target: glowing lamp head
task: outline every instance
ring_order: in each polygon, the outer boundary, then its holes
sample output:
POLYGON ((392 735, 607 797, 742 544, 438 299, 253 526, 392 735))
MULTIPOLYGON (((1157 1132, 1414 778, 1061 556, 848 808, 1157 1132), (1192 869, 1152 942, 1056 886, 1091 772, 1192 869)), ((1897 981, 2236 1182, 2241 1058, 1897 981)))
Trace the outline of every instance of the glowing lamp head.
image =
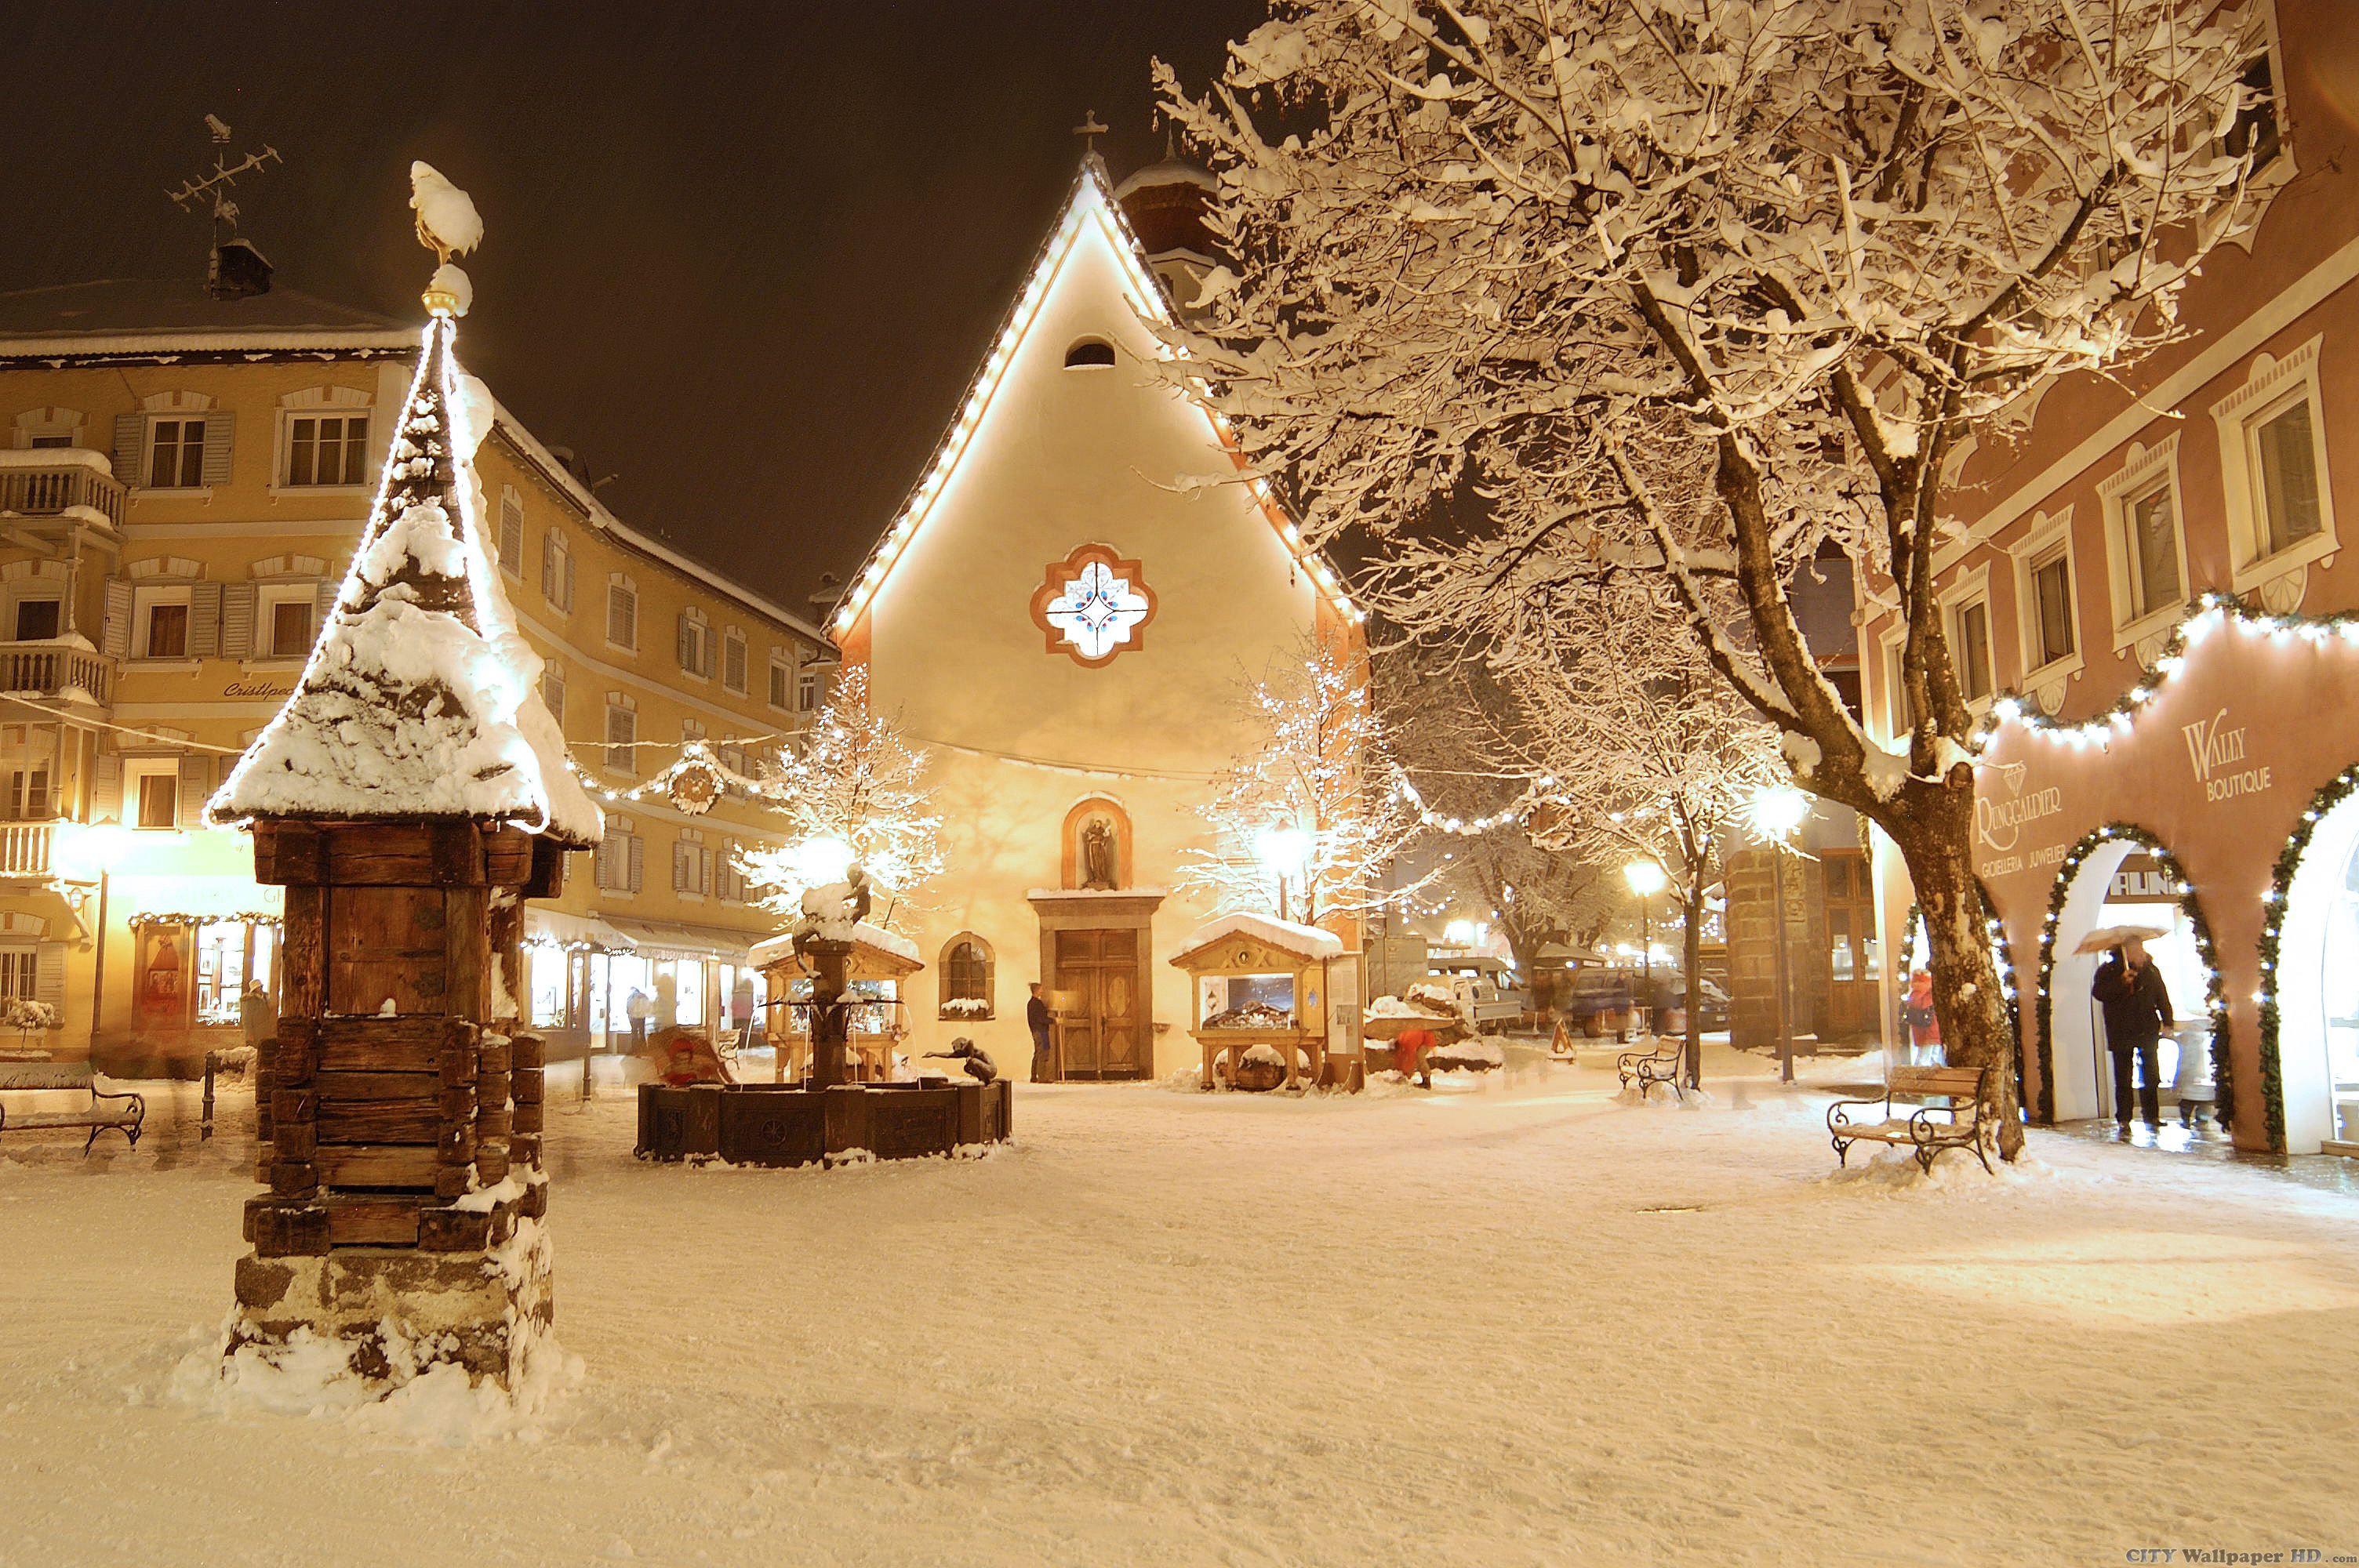
POLYGON ((1256 855, 1267 866, 1281 875, 1299 869, 1310 855, 1313 838, 1307 830, 1292 826, 1278 826, 1262 829, 1254 839, 1256 855))
POLYGON ((1789 785, 1776 785, 1763 789, 1755 795, 1750 804, 1750 818, 1755 836, 1766 841, 1783 842, 1791 837, 1810 812, 1810 799, 1803 792, 1789 785))
POLYGON ((1474 922, 1467 919, 1456 919, 1448 923, 1445 928, 1445 941, 1455 946, 1471 946, 1477 939, 1477 927, 1474 922))
POLYGON ((62 858, 94 873, 111 871, 122 860, 133 845, 131 831, 113 823, 99 823, 82 827, 60 850, 62 858))
POLYGON ((1644 899, 1662 891, 1669 881, 1666 873, 1658 863, 1650 860, 1633 860, 1624 868, 1624 874, 1634 893, 1644 899))
POLYGON ((803 841, 795 848, 794 866, 806 883, 814 886, 823 886, 843 881, 852 867, 855 853, 852 846, 839 838, 824 837, 803 841))

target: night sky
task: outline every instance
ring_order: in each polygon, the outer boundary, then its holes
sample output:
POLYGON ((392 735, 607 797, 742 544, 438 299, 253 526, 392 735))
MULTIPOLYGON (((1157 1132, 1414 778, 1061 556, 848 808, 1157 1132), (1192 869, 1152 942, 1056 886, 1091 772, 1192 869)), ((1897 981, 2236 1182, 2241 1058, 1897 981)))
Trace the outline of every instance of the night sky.
POLYGON ((824 569, 848 576, 919 472, 1071 179, 1082 149, 1069 130, 1093 107, 1115 131, 1100 144, 1116 178, 1161 156, 1147 70, 1158 54, 1199 85, 1264 11, 1263 0, 974 0, 970 5, 794 0, 770 6, 477 4, 19 6, 10 17, 10 222, 0 228, 0 290, 110 277, 201 277, 209 225, 164 199, 214 156, 201 117, 213 112, 234 127, 232 154, 275 145, 287 165, 240 185, 241 231, 271 258, 277 285, 412 320, 429 263, 408 232, 407 164, 423 157, 471 192, 486 219, 486 245, 465 262, 477 291, 463 345, 468 362, 544 441, 578 449, 619 514, 799 607, 824 569))

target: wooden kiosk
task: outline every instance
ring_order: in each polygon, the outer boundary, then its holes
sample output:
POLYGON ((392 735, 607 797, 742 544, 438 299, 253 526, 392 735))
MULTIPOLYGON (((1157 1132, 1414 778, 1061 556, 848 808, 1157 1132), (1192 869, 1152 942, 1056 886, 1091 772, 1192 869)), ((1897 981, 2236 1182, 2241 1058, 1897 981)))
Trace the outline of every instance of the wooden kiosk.
POLYGON ((1330 1078, 1329 968, 1342 953, 1343 942, 1331 933, 1255 914, 1222 916, 1190 933, 1171 963, 1190 976, 1192 1032, 1202 1052, 1202 1088, 1299 1089, 1330 1078))
MULTIPOLYGON (((910 947, 898 937, 864 925, 856 928, 846 963, 848 1066, 854 1082, 886 1082, 893 1077, 893 1054, 908 1034, 906 990, 908 979, 925 967, 910 947)), ((797 960, 791 935, 777 935, 754 946, 753 964, 766 975, 767 998, 763 1033, 776 1052, 774 1082, 797 1082, 810 1076, 815 979, 797 960)))

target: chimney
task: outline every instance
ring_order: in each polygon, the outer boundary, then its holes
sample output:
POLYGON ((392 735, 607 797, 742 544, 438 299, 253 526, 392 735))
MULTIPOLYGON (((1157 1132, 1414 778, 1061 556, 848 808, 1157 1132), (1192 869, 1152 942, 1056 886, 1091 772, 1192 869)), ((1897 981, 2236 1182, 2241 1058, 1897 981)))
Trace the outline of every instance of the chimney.
POLYGON ((272 265, 249 241, 231 237, 215 244, 211 254, 207 281, 207 293, 216 299, 233 300, 268 293, 271 286, 272 265))
POLYGON ((817 589, 810 597, 813 622, 823 626, 827 623, 842 594, 841 580, 833 572, 822 573, 817 589))

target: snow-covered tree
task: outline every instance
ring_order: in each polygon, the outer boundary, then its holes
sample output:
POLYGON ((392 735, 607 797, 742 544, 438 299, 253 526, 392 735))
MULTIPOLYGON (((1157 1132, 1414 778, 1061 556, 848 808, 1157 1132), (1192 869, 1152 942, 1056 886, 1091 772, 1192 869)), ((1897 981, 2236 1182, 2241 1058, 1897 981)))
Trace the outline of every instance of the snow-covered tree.
POLYGON ((1757 795, 1784 778, 1776 730, 1715 672, 1658 582, 1625 574, 1586 594, 1557 594, 1525 602, 1508 617, 1495 654, 1525 719, 1514 733, 1525 768, 1559 783, 1529 820, 1537 841, 1618 871, 1635 861, 1652 863, 1664 873, 1664 895, 1682 924, 1689 1081, 1700 1082, 1702 915, 1707 892, 1723 879, 1723 848, 1757 795))
MULTIPOLYGON (((1229 417, 1248 454, 1319 542, 1358 525, 1394 544, 1363 596, 1399 624, 1430 634, 1484 624, 1499 600, 1585 591, 1602 572, 1660 573, 1715 667, 1778 729, 1799 782, 1868 816, 1899 848, 1928 919, 1943 1036, 1959 1061, 2004 1067, 2009 1038, 1970 857, 1974 729, 1941 629, 1931 574, 1955 462, 1968 439, 1996 440, 2000 414, 2058 376, 2114 373, 2178 331, 2174 299, 2190 271, 2241 220, 2249 163, 2230 131, 2252 95, 2238 79, 2262 40, 2249 8, 2214 0, 1279 0, 1201 100, 1158 67, 1164 106, 1219 177, 1215 229, 1239 265, 1208 279, 1181 373, 1229 417), (1783 585, 1827 542, 1852 556, 1906 626, 1903 674, 1916 725, 1903 755, 1880 749, 1819 673, 1783 585), (1717 585, 1733 588, 1738 625, 1722 620, 1717 585)), ((2004 1152, 2020 1146, 2012 1072, 1988 1075, 2004 1152)))
POLYGON ((870 710, 865 667, 853 664, 841 672, 813 724, 751 780, 731 774, 727 780, 778 811, 790 839, 786 846, 745 850, 738 862, 766 906, 799 918, 805 892, 842 881, 845 851, 880 893, 875 921, 890 928, 893 912, 942 871, 939 816, 929 809, 926 753, 908 745, 893 719, 870 710))
POLYGON ((1180 875, 1183 886, 1210 890, 1223 910, 1278 908, 1282 916, 1311 922, 1332 915, 1364 913, 1402 897, 1416 885, 1386 887, 1378 875, 1420 831, 1419 816, 1400 792, 1386 733, 1372 694, 1364 653, 1327 635, 1313 635, 1295 654, 1246 685, 1241 699, 1255 742, 1221 772, 1201 813, 1214 839, 1212 849, 1192 850, 1180 875))
POLYGON ((1438 857, 1426 896, 1453 896, 1489 914, 1527 979, 1536 974, 1540 949, 1553 942, 1590 948, 1602 937, 1623 902, 1622 880, 1609 862, 1535 841, 1524 808, 1532 801, 1530 745, 1519 739, 1526 722, 1502 686, 1480 666, 1400 646, 1376 657, 1379 697, 1398 761, 1430 817, 1482 826, 1481 830, 1438 834, 1423 849, 1438 857))

